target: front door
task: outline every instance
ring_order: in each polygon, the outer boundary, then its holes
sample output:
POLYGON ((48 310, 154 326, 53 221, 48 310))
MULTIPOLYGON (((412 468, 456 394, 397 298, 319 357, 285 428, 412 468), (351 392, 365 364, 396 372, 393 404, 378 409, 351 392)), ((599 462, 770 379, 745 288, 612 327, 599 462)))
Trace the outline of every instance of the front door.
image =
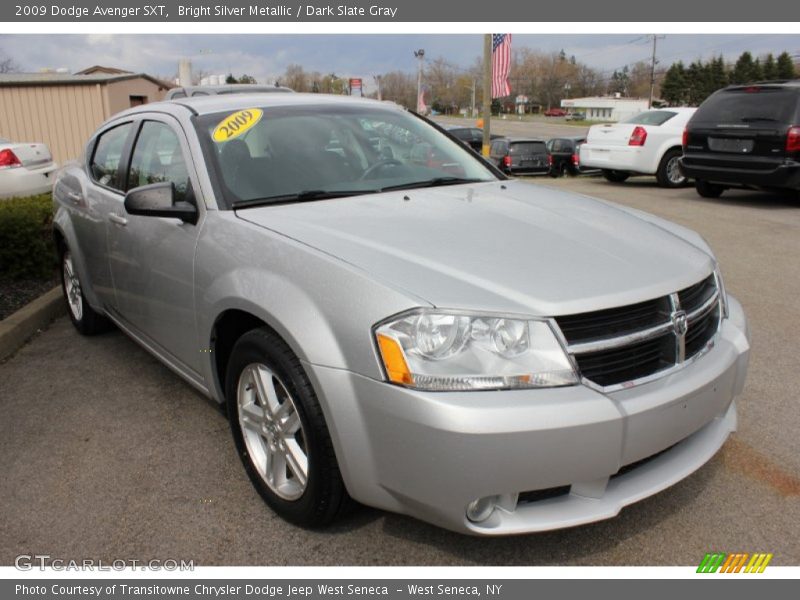
MULTIPOLYGON (((203 212, 196 225, 173 218, 129 215, 121 202, 116 214, 110 215, 108 224, 109 262, 115 290, 117 312, 124 321, 168 352, 184 366, 197 373, 200 369, 201 351, 196 324, 194 300, 194 255, 203 212)), ((126 190, 157 182, 172 182, 175 190, 175 200, 195 203, 188 149, 184 135, 178 124, 167 117, 155 116, 142 121, 132 150, 126 190)))

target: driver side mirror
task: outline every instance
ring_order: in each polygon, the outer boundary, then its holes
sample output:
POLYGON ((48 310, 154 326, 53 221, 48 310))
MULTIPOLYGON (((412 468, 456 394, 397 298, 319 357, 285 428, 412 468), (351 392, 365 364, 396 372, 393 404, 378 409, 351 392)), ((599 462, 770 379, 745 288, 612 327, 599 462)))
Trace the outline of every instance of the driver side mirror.
POLYGON ((124 205, 127 212, 132 215, 159 217, 174 218, 193 224, 197 224, 198 214, 197 207, 190 202, 182 201, 175 201, 175 188, 173 182, 160 182, 138 187, 131 190, 125 196, 124 205))

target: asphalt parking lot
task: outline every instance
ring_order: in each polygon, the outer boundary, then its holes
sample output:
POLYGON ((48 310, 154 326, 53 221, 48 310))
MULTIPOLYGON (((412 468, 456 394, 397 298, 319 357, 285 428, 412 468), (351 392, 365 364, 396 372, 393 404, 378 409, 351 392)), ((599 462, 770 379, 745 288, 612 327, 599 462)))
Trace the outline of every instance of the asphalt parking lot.
POLYGON ((691 188, 663 191, 651 178, 633 179, 619 186, 587 177, 554 180, 546 177, 526 180, 604 198, 663 216, 698 230, 713 246, 721 263, 728 290, 742 302, 750 320, 753 335, 751 367, 744 395, 739 399, 739 430, 709 465, 670 489, 627 509, 611 520, 558 532, 501 539, 466 538, 405 517, 362 508, 329 530, 309 531, 292 527, 274 516, 252 488, 235 454, 224 414, 119 332, 83 339, 62 317, 0 367, 0 565, 10 565, 18 554, 43 554, 66 559, 192 559, 199 565, 697 565, 707 551, 774 553, 773 565, 800 564, 800 412, 798 406, 800 338, 797 334, 800 290, 800 202, 757 193, 728 192, 719 200, 700 199, 691 188))

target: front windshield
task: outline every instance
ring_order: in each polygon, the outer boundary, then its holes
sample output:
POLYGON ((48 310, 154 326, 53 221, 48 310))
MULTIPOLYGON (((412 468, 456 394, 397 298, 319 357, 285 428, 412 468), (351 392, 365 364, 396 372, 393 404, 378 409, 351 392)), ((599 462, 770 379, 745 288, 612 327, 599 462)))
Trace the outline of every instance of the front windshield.
POLYGON ((488 166, 463 145, 446 137, 424 121, 402 110, 381 106, 356 105, 340 106, 323 104, 256 108, 205 115, 195 121, 208 162, 216 173, 228 206, 310 199, 377 192, 382 190, 443 185, 465 181, 490 181, 498 179, 488 166))

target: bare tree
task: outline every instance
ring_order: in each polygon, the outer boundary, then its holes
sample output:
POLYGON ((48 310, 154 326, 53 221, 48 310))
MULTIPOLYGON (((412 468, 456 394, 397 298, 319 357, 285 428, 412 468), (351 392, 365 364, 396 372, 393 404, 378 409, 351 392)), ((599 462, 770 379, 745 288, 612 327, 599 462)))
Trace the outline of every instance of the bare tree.
POLYGON ((0 73, 12 73, 20 71, 18 64, 10 57, 6 55, 0 50, 0 73))

